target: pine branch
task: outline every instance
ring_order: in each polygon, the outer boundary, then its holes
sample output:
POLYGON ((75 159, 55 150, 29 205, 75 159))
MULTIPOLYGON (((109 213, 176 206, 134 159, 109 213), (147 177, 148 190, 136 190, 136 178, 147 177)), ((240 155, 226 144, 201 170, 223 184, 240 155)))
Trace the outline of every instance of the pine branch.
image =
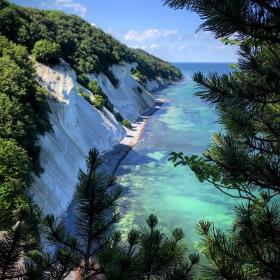
POLYGON ((0 279, 4 280, 8 278, 16 277, 18 275, 23 275, 22 270, 23 270, 20 266, 19 261, 23 258, 24 250, 24 244, 22 240, 21 225, 23 221, 18 221, 11 231, 2 234, 2 237, 0 236, 0 279))

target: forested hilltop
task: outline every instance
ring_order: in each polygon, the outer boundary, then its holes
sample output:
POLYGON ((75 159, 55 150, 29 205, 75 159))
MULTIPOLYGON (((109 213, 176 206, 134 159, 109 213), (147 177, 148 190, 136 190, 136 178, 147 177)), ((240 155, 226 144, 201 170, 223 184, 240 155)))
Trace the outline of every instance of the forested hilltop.
POLYGON ((23 45, 31 52, 37 42, 41 40, 47 40, 57 44, 60 55, 77 72, 80 83, 87 84, 88 82, 86 74, 91 73, 99 74, 101 72, 105 73, 116 86, 118 82, 109 70, 109 66, 126 62, 139 62, 136 71, 142 80, 160 78, 171 81, 175 81, 182 78, 182 73, 172 65, 141 50, 133 49, 129 48, 101 30, 93 26, 78 16, 72 15, 67 15, 61 11, 40 10, 31 8, 25 8, 9 3, 8 1, 2 0, 0 6, 1 10, 0 15, 1 20, 0 25, 0 32, 15 43, 23 45))

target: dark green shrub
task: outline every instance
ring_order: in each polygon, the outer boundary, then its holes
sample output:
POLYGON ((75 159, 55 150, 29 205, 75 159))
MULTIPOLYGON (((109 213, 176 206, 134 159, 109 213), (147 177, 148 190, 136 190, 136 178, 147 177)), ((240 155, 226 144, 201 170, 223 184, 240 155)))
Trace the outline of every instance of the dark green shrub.
POLYGON ((98 109, 98 110, 102 110, 105 105, 105 101, 103 97, 104 96, 99 95, 95 95, 93 99, 93 103, 94 107, 98 109))
POLYGON ((104 105, 112 114, 114 110, 113 104, 109 101, 109 100, 106 95, 104 96, 103 96, 105 100, 105 105, 104 105))
POLYGON ((77 87, 77 92, 81 97, 84 92, 83 89, 79 84, 77 87))
POLYGON ((34 47, 32 51, 32 53, 36 60, 43 63, 49 63, 54 64, 59 63, 59 59, 61 55, 61 51, 60 47, 57 43, 46 40, 40 40, 36 42, 34 47))
POLYGON ((123 125, 129 129, 132 129, 132 126, 129 120, 125 119, 122 121, 122 125, 123 125))
POLYGON ((89 82, 87 86, 87 88, 91 91, 93 95, 101 95, 101 91, 102 91, 98 84, 96 80, 93 80, 89 82))
POLYGON ((92 80, 92 81, 88 83, 87 88, 91 91, 94 96, 97 95, 102 96, 104 100, 104 105, 109 111, 113 113, 113 109, 114 109, 113 105, 109 100, 107 96, 102 90, 98 84, 96 80, 92 80))
POLYGON ((148 80, 147 76, 143 75, 139 70, 134 68, 131 72, 134 77, 142 84, 145 84, 148 80))
MULTIPOLYGON (((96 94, 93 96, 91 96, 83 91, 81 87, 78 87, 78 94, 83 97, 86 101, 96 108, 96 109, 101 110, 104 108, 102 107, 106 107, 106 101, 103 95, 96 94)), ((113 108, 112 109, 113 111, 113 108)))

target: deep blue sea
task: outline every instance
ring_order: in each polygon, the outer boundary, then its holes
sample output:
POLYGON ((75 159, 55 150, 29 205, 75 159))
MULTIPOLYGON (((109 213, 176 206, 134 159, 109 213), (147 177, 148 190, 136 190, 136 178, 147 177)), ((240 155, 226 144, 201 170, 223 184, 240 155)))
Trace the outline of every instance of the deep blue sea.
POLYGON ((214 110, 194 95, 197 90, 197 85, 193 82, 192 77, 195 72, 200 71, 206 74, 213 70, 221 74, 230 72, 229 63, 175 63, 177 67, 181 69, 185 77, 183 81, 156 93, 157 98, 163 98, 169 100, 149 120, 140 143, 135 148, 125 159, 118 170, 117 174, 119 182, 126 187, 125 201, 127 206, 124 212, 124 217, 120 224, 120 229, 125 232, 132 227, 145 222, 144 218, 151 213, 157 214, 160 223, 168 228, 180 227, 184 230, 188 243, 195 247, 200 238, 195 229, 199 220, 204 219, 215 221, 216 226, 226 228, 231 224, 233 212, 233 201, 228 196, 224 195, 209 184, 199 182, 191 170, 185 167, 178 167, 174 168, 172 163, 168 161, 169 153, 173 151, 181 151, 187 154, 201 154, 210 143, 212 133, 220 130, 214 110))

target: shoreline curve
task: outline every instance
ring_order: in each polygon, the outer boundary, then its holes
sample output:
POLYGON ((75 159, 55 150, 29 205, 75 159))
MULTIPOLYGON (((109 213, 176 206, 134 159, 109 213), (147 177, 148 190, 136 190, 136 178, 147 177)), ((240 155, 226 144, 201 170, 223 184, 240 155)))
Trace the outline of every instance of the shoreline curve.
POLYGON ((127 134, 121 142, 113 147, 113 149, 103 154, 103 163, 101 167, 105 173, 115 175, 118 169, 122 162, 133 148, 139 143, 142 138, 142 135, 148 122, 150 117, 157 111, 158 111, 167 100, 165 99, 156 99, 154 105, 145 111, 142 115, 137 118, 136 122, 132 124, 133 128, 131 130, 127 129, 127 134))

